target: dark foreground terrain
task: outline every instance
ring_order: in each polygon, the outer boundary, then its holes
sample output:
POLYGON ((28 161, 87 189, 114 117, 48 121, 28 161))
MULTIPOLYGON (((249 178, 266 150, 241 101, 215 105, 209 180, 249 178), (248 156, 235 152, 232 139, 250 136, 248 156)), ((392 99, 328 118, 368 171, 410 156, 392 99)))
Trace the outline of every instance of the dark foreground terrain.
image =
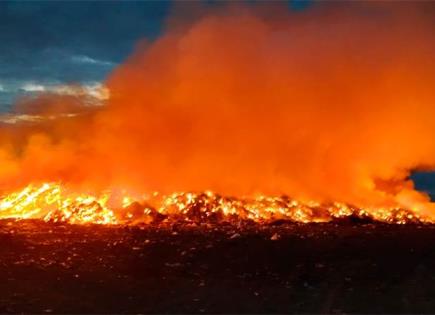
POLYGON ((127 227, 79 226, 52 224, 34 221, 0 221, 0 312, 67 313, 322 313, 435 313, 435 227, 428 225, 395 225, 354 223, 255 225, 234 226, 226 225, 215 226, 127 227))

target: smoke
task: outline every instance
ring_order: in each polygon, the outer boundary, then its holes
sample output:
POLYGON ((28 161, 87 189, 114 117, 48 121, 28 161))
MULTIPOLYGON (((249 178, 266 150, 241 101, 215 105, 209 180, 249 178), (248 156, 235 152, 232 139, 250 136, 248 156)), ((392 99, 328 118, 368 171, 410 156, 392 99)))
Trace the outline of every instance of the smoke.
MULTIPOLYGON (((319 4, 304 11, 290 12, 279 4, 220 8, 209 11, 203 9, 192 22, 172 17, 165 34, 152 43, 140 43, 135 52, 106 79, 110 97, 103 109, 89 110, 75 116, 36 124, 20 124, 2 127, 0 184, 3 188, 35 181, 60 180, 79 186, 102 189, 120 187, 134 191, 164 191, 211 190, 228 194, 287 194, 295 198, 345 202, 366 206, 400 206, 421 211, 429 209, 428 197, 415 191, 408 175, 415 169, 433 169, 435 165, 435 97, 433 86, 435 82, 433 6, 429 4, 395 3, 319 4)), ((48 102, 51 114, 54 108, 71 108, 72 104, 53 94, 32 102, 48 102)))

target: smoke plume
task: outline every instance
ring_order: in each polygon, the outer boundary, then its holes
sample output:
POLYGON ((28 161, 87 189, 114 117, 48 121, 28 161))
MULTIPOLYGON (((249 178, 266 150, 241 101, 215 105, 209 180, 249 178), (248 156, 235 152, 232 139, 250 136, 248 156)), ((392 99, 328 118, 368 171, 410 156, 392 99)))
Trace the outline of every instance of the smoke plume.
POLYGON ((319 4, 302 11, 291 12, 280 5, 235 6, 201 11, 195 19, 188 22, 173 16, 164 34, 152 43, 140 43, 134 53, 107 78, 106 84, 111 94, 106 106, 95 109, 76 99, 67 99, 48 94, 30 101, 24 108, 47 101, 48 116, 73 108, 74 116, 48 119, 38 123, 2 126, 0 156, 0 184, 3 189, 32 182, 53 180, 91 189, 121 188, 136 191, 197 191, 210 190, 227 194, 287 194, 295 198, 346 202, 363 206, 397 206, 431 212, 427 196, 414 190, 408 177, 414 169, 433 169, 435 165, 435 95, 433 91, 435 71, 434 9, 430 4, 393 3, 335 4, 319 4))

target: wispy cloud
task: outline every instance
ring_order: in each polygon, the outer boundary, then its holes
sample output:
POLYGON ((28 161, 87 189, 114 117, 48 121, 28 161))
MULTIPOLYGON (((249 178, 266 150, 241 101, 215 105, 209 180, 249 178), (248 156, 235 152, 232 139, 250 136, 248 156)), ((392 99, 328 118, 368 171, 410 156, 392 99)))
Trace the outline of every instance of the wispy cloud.
POLYGON ((79 85, 75 86, 71 85, 61 85, 50 87, 48 91, 58 94, 78 96, 89 96, 99 100, 104 100, 108 99, 110 95, 109 91, 103 84, 99 83, 94 83, 86 85, 79 85))
POLYGON ((47 92, 61 95, 82 96, 86 96, 94 98, 101 101, 108 99, 110 95, 109 90, 102 83, 98 82, 94 82, 87 84, 76 85, 60 84, 55 85, 55 84, 48 85, 40 84, 32 82, 24 83, 20 88, 21 91, 29 93, 36 93, 47 92))
POLYGON ((22 122, 32 123, 55 119, 61 117, 72 117, 77 116, 77 114, 71 113, 66 113, 54 115, 48 115, 50 116, 43 115, 15 114, 11 114, 7 113, 5 114, 1 114, 0 117, 0 123, 11 124, 22 122))
POLYGON ((46 87, 44 85, 32 83, 26 83, 20 87, 20 91, 21 90, 25 92, 42 92, 46 91, 46 87))
POLYGON ((75 63, 87 64, 91 64, 103 66, 113 66, 114 64, 113 62, 97 59, 95 59, 85 55, 76 55, 71 57, 71 60, 75 63))

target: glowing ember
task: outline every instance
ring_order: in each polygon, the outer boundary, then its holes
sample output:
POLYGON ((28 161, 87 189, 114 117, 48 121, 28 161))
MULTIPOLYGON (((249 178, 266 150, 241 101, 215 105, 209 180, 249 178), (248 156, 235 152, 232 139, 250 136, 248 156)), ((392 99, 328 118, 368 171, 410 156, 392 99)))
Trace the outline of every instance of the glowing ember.
POLYGON ((347 217, 367 218, 383 222, 402 224, 410 222, 429 222, 429 219, 421 217, 412 211, 398 208, 389 208, 363 209, 340 203, 322 204, 314 202, 300 202, 285 196, 263 196, 238 198, 222 196, 209 191, 201 193, 175 193, 168 195, 162 195, 156 193, 140 198, 135 198, 125 195, 120 198, 113 193, 109 192, 97 196, 73 193, 56 183, 45 183, 41 185, 30 185, 20 191, 7 194, 0 198, 0 219, 12 218, 17 219, 41 219, 54 222, 65 222, 73 224, 132 224, 158 222, 205 222, 216 223, 224 221, 231 221, 250 220, 256 222, 271 222, 279 220, 308 223, 313 222, 324 222, 347 217))

